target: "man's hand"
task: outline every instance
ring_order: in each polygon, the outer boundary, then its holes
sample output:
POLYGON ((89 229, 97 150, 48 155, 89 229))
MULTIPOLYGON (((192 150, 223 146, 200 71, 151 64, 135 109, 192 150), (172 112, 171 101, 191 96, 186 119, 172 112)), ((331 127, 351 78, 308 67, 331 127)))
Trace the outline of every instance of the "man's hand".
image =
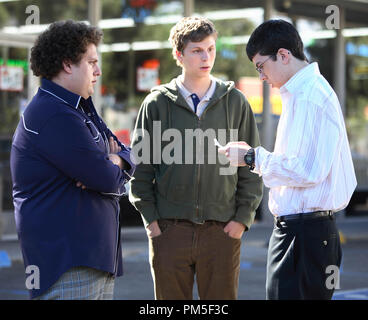
POLYGON ((153 238, 159 236, 161 233, 161 231, 158 224, 157 220, 154 221, 146 227, 146 230, 148 238, 153 238))
POLYGON ((114 157, 110 158, 111 153, 112 154, 116 154, 121 151, 121 147, 118 144, 114 139, 115 138, 111 137, 109 139, 109 145, 110 151, 109 158, 112 162, 117 165, 123 170, 128 170, 130 167, 130 165, 125 161, 119 157, 121 160, 121 165, 118 164, 111 159, 116 157, 114 157))
MULTIPOLYGON (((110 152, 109 157, 108 155, 110 161, 117 165, 122 169, 124 169, 125 162, 116 154, 121 151, 121 147, 118 144, 114 139, 115 138, 111 137, 109 139, 109 144, 110 152)), ((78 181, 76 184, 77 187, 81 187, 83 190, 87 188, 86 187, 82 182, 78 181)))
POLYGON ((228 159, 230 161, 230 165, 233 166, 246 166, 244 159, 245 154, 246 154, 251 147, 245 142, 241 141, 236 141, 238 142, 230 142, 226 145, 218 149, 218 152, 225 155, 228 159))
POLYGON ((83 190, 86 189, 86 186, 81 183, 83 182, 78 181, 76 184, 77 187, 81 187, 83 190))
POLYGON ((109 160, 114 164, 118 166, 119 166, 120 169, 123 169, 124 164, 122 159, 118 155, 114 153, 110 153, 108 156, 109 160))
POLYGON ((241 239, 242 236, 245 230, 245 225, 244 225, 241 223, 235 221, 232 221, 228 222, 224 229, 224 232, 228 234, 229 237, 237 239, 241 239))
POLYGON ((121 151, 121 147, 118 144, 114 139, 112 136, 109 138, 109 142, 110 154, 116 154, 121 151))

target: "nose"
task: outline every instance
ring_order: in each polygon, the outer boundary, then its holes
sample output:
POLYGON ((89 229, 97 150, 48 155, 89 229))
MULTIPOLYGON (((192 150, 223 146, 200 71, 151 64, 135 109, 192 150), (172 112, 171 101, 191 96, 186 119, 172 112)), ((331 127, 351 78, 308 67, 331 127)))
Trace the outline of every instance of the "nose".
POLYGON ((267 78, 262 71, 259 75, 260 80, 263 81, 267 79, 267 78))
POLYGON ((209 57, 209 53, 205 51, 203 51, 202 53, 202 57, 201 55, 203 61, 209 60, 208 59, 209 57))
POLYGON ((97 63, 95 67, 95 73, 94 71, 95 76, 101 76, 102 73, 100 68, 97 63))

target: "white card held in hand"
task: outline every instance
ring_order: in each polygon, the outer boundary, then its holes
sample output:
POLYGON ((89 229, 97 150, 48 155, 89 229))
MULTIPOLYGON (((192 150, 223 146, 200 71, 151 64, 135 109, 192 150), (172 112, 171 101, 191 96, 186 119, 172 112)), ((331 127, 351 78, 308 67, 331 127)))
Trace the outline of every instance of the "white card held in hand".
POLYGON ((218 142, 219 141, 215 138, 214 137, 214 142, 215 146, 219 147, 220 148, 224 147, 218 142))

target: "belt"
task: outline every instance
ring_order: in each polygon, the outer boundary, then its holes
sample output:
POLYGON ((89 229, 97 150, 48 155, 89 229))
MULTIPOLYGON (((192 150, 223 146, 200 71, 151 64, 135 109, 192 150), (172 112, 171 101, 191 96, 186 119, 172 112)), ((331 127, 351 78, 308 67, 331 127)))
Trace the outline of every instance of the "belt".
POLYGON ((292 221, 304 219, 303 220, 318 218, 324 217, 328 217, 333 218, 333 212, 329 210, 327 211, 320 211, 304 213, 294 214, 279 216, 275 216, 275 221, 277 222, 292 221))
POLYGON ((184 219, 160 219, 159 221, 163 222, 167 222, 173 224, 180 224, 196 226, 197 225, 201 225, 208 224, 206 225, 212 224, 216 224, 225 226, 228 223, 214 220, 207 220, 200 222, 194 222, 190 220, 184 219))

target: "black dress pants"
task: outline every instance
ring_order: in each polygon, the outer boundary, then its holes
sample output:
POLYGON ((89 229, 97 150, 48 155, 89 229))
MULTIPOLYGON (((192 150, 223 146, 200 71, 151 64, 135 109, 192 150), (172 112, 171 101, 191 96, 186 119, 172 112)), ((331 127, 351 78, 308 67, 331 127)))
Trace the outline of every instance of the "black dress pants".
POLYGON ((309 219, 299 219, 280 222, 276 221, 270 240, 268 251, 267 267, 266 296, 266 300, 327 300, 331 299, 334 291, 339 283, 339 279, 334 279, 330 277, 340 276, 338 271, 341 263, 342 254, 339 235, 334 216, 328 216, 309 219))

